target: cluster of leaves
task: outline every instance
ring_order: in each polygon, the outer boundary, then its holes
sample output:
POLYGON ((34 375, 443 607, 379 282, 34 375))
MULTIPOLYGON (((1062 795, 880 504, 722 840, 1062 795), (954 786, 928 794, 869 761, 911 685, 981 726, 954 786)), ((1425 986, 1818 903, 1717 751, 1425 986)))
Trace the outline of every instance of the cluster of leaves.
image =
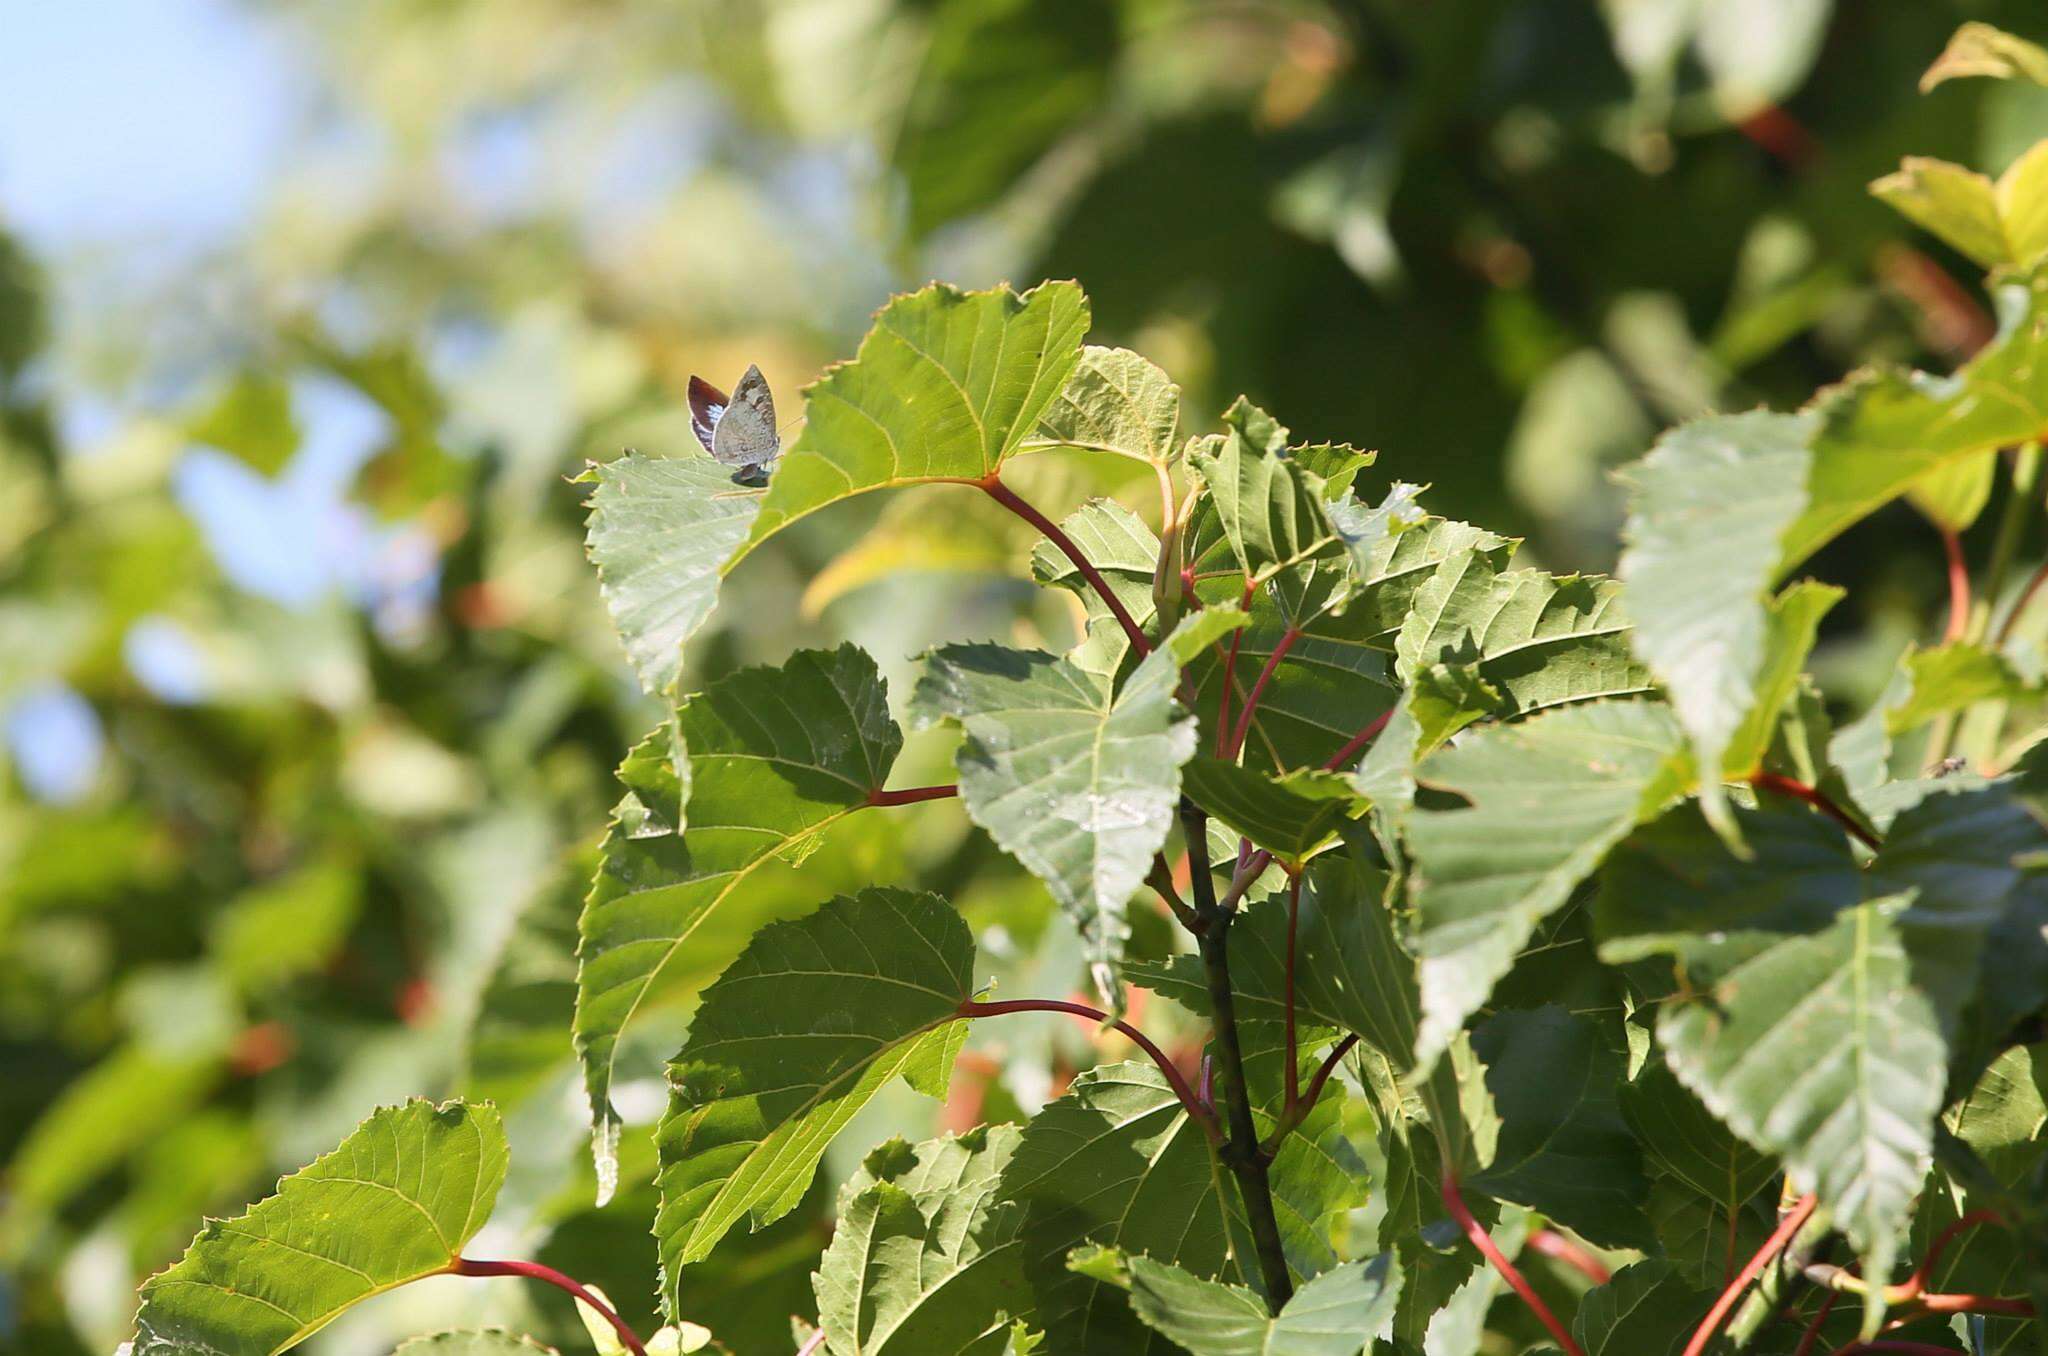
MULTIPOLYGON (((1999 333, 1950 376, 1870 368, 1790 414, 1716 415, 1674 428, 1629 474, 1626 543, 1615 580, 1516 566, 1516 541, 1431 514, 1413 483, 1361 492, 1371 453, 1305 444, 1245 400, 1185 440, 1172 380, 1134 352, 1085 346, 1090 307, 1075 284, 965 292, 937 285, 890 302, 853 356, 807 391, 806 424, 762 491, 742 487, 704 456, 630 454, 591 469, 589 545, 608 609, 644 686, 671 709, 618 769, 623 791, 581 910, 573 1035, 591 1105, 601 1195, 622 1180, 618 1069, 635 1021, 715 972, 667 1069, 668 1107, 654 1136, 663 1334, 593 1329, 634 1351, 709 1344, 721 1318, 697 1271, 804 1200, 828 1147, 893 1082, 942 1098, 971 1024, 1038 1009, 1077 1013, 1125 1032, 1150 1059, 1089 1069, 1025 1121, 875 1147, 845 1183, 798 1341, 824 1352, 1473 1352, 1482 1340, 1568 1352, 2002 1349, 2042 1338, 2032 1315, 2048 1298, 2048 1107, 2036 1063, 2048 993, 2048 766, 2039 755, 2048 680, 2015 629, 2039 581, 2010 578, 2048 418, 2048 271, 2006 224, 1992 282, 1999 333), (923 485, 987 496, 1040 530, 1033 580, 1074 600, 1079 640, 1064 653, 971 642, 929 652, 906 708, 914 726, 956 730, 956 784, 898 786, 903 740, 878 663, 856 646, 807 651, 681 693, 682 658, 734 568, 789 525, 867 492, 923 485), (876 884, 762 928, 749 895, 770 863, 801 863, 840 819, 956 797, 966 817, 1037 879, 1075 926, 1100 1002, 991 996, 974 928, 941 895, 876 884), (1805 671, 1836 587, 1790 577, 1825 543, 1899 498, 1958 536, 1987 505, 2005 466, 2005 510, 1976 594, 1963 575, 1944 642, 1911 652, 1880 702, 1842 722, 1805 671), (1107 499, 1052 522, 1010 485, 1018 458, 1056 452, 1137 462, 1159 485, 1159 526, 1107 499), (1172 1001, 1210 1031, 1192 1074, 1129 1021, 1134 990, 1172 1001), (1139 897, 1155 897, 1186 940, 1163 951, 1134 947, 1139 897)), ((573 1290, 608 1324, 610 1305, 545 1267, 464 1258, 506 1173, 506 1139, 490 1105, 413 1103, 380 1114, 241 1218, 217 1222, 143 1290, 136 1353, 279 1353, 361 1299, 425 1275, 537 1275, 573 1290)), ((1936 72, 2031 74, 2048 56, 1991 30, 1965 29, 1936 72)), ((1911 210, 1960 241, 1976 217, 1919 193, 1911 210)), ((507 1334, 446 1334, 422 1350, 530 1351, 507 1334)), ((2001 223, 2043 210, 2023 175, 1993 194, 2001 223)))

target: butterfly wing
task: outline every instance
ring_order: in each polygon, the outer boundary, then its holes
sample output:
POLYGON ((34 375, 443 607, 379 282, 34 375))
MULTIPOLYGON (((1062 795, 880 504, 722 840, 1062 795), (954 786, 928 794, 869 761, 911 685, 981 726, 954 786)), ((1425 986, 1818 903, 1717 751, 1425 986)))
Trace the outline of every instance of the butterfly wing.
POLYGON ((766 466, 779 454, 780 446, 772 394, 757 366, 750 366, 733 390, 732 398, 714 427, 710 450, 720 463, 743 470, 766 466))
POLYGON ((715 454, 715 430, 730 402, 727 394, 693 374, 689 379, 688 396, 692 429, 707 452, 715 454))

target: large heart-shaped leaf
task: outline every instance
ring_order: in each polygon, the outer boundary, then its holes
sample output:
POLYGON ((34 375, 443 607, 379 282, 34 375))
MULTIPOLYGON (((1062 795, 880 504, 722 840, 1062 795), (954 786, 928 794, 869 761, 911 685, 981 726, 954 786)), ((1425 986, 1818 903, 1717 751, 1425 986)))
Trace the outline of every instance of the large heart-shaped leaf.
POLYGON ((376 1111, 334 1150, 279 1182, 277 1192, 239 1217, 209 1222, 180 1261, 144 1283, 133 1356, 275 1356, 322 1328, 351 1305, 410 1281, 446 1272, 488 1217, 506 1173, 507 1149, 498 1114, 487 1105, 412 1103, 376 1111))
POLYGON ((668 1305, 676 1310, 680 1267, 705 1257, 730 1228, 749 1215, 758 1228, 788 1212, 802 1196, 827 1145, 856 1113, 898 1074, 927 1095, 942 1096, 966 1028, 958 1009, 973 996, 974 942, 966 925, 948 903, 934 895, 876 888, 831 903, 805 919, 766 926, 706 992, 685 1045, 670 1066, 671 1103, 658 1131, 662 1201, 656 1224, 668 1305))
POLYGON ((806 425, 774 472, 749 537, 723 567, 726 571, 767 538, 804 516, 851 496, 894 486, 943 481, 977 481, 994 472, 1031 437, 1079 362, 1090 309, 1078 285, 1052 281, 1019 296, 1004 287, 968 293, 939 283, 893 300, 878 313, 855 358, 831 369, 806 392, 806 425))
POLYGON ((901 734, 888 712, 886 688, 870 656, 849 645, 834 651, 801 651, 780 667, 739 670, 680 704, 675 725, 688 750, 689 786, 677 780, 668 731, 657 731, 633 750, 619 770, 627 795, 601 849, 599 869, 582 912, 574 1033, 595 1118, 601 1196, 609 1196, 618 1119, 609 1102, 613 1060, 621 1031, 676 976, 705 978, 732 955, 731 941, 696 947, 699 936, 737 902, 750 874, 782 852, 799 851, 841 818, 864 806, 882 785, 901 745, 901 734), (687 827, 675 832, 687 808, 687 827))

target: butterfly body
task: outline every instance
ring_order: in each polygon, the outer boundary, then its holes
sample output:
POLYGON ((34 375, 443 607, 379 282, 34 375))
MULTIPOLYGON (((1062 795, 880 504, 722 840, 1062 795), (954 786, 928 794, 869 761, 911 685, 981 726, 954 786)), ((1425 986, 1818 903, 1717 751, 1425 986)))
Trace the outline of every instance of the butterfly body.
POLYGON ((763 480, 781 450, 772 395, 757 366, 750 366, 729 395, 694 375, 690 379, 688 393, 692 428, 704 448, 718 463, 735 469, 735 479, 753 484, 763 480))

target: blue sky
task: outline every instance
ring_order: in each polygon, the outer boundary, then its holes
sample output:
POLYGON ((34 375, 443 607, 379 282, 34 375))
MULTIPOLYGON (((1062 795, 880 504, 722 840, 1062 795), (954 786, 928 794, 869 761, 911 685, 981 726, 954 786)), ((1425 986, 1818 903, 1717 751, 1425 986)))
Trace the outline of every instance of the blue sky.
POLYGON ((218 239, 246 218, 283 151, 293 114, 296 56, 288 40, 227 0, 18 0, 8 7, 6 40, 0 45, 0 219, 44 252, 107 242, 151 242, 151 249, 218 239))

